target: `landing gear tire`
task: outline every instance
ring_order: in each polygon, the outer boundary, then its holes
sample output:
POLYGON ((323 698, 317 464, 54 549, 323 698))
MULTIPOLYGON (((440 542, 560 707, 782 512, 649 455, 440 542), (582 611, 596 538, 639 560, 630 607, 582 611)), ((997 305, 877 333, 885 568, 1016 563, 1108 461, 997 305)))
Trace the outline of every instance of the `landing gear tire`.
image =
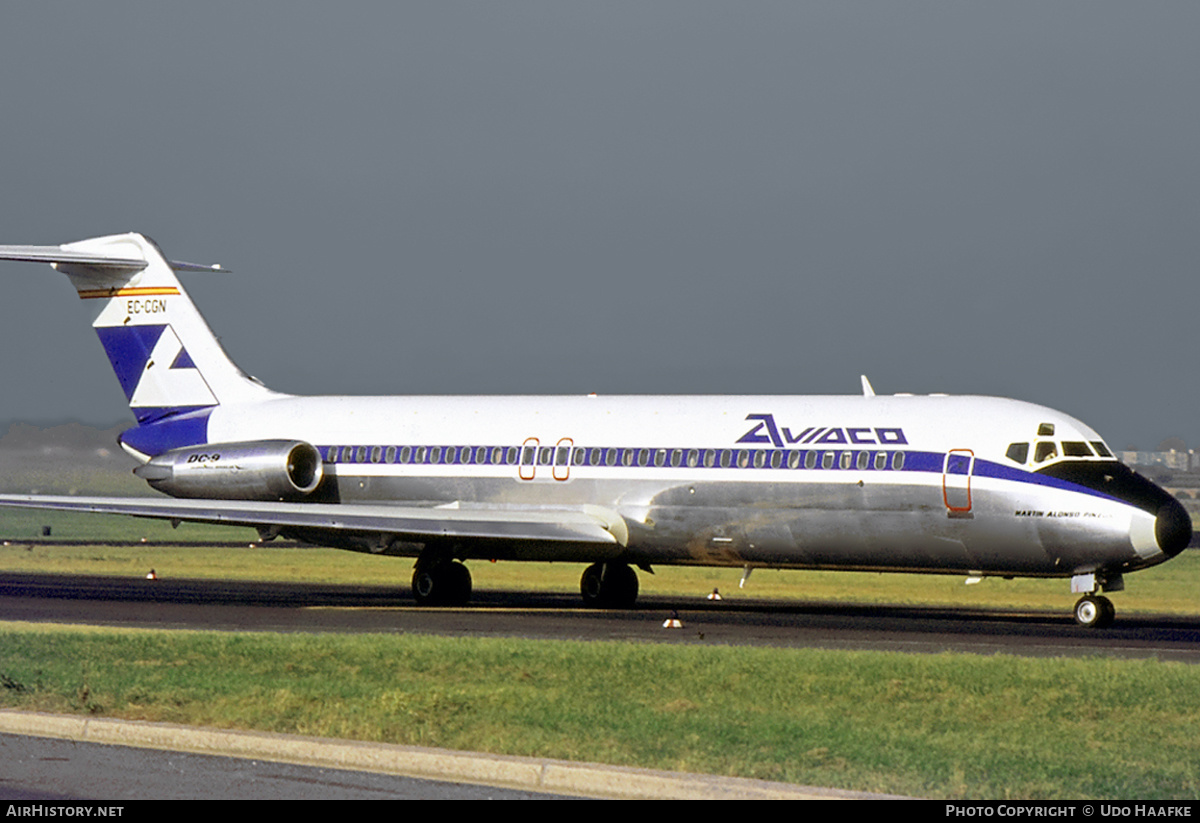
POLYGON ((586 605, 595 608, 629 608, 635 603, 639 589, 637 574, 632 568, 623 563, 598 563, 590 566, 585 570, 581 578, 581 594, 586 605))
POLYGON ((469 601, 472 587, 471 575, 466 566, 459 562, 441 562, 433 564, 418 564, 412 579, 412 591, 418 605, 434 605, 453 606, 464 605, 469 601))
POLYGON ((1111 624, 1115 616, 1115 609, 1111 601, 1106 597, 1099 595, 1087 595, 1079 600, 1075 605, 1074 614, 1077 624, 1087 628, 1102 628, 1111 624))

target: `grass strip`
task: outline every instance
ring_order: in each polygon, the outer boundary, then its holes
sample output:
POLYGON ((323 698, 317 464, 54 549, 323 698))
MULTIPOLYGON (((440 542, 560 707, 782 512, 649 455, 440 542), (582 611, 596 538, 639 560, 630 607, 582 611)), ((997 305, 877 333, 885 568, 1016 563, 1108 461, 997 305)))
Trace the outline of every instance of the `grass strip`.
POLYGON ((30 710, 90 713, 116 717, 571 759, 929 797, 1025 799, 1046 798, 1128 799, 1200 797, 1200 667, 1161 662, 1100 659, 1032 659, 962 655, 912 656, 894 653, 380 635, 282 635, 92 629, 0 623, 0 706, 30 710))

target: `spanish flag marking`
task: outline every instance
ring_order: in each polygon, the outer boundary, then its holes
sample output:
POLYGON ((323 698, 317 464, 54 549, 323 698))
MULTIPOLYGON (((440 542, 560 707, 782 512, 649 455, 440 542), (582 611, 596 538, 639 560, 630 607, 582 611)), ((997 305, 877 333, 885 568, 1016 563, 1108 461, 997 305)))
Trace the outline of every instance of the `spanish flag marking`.
POLYGON ((135 297, 176 295, 180 293, 177 287, 162 286, 158 287, 138 287, 83 290, 78 292, 80 299, 84 300, 102 298, 125 297, 135 297))

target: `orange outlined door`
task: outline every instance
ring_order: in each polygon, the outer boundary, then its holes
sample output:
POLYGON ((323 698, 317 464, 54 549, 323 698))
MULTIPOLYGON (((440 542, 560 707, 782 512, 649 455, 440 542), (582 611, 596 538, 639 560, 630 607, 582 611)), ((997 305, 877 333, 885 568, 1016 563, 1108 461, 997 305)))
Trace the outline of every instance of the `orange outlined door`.
POLYGON ((522 445, 519 460, 519 477, 523 480, 533 480, 536 473, 536 466, 538 447, 540 442, 538 438, 534 437, 528 437, 522 445))
POLYGON ((945 458, 943 472, 943 495, 944 503, 950 515, 968 513, 972 508, 972 499, 971 482, 975 457, 971 449, 950 449, 945 458))
POLYGON ((563 437, 557 443, 555 449, 555 454, 553 468, 553 476, 556 481, 565 481, 569 479, 571 454, 572 453, 573 439, 568 437, 563 437))

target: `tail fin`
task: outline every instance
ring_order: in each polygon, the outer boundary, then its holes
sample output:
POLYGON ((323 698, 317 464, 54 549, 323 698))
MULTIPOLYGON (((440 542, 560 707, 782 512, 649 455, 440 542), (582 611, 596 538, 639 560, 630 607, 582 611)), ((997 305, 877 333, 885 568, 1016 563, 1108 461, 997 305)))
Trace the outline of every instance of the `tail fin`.
POLYGON ((92 309, 94 326, 140 427, 225 404, 249 402, 277 396, 241 370, 230 360, 176 277, 173 270, 201 270, 200 266, 169 262, 151 239, 134 233, 89 239, 60 246, 0 246, 0 260, 47 262, 68 276, 83 301, 92 309))

